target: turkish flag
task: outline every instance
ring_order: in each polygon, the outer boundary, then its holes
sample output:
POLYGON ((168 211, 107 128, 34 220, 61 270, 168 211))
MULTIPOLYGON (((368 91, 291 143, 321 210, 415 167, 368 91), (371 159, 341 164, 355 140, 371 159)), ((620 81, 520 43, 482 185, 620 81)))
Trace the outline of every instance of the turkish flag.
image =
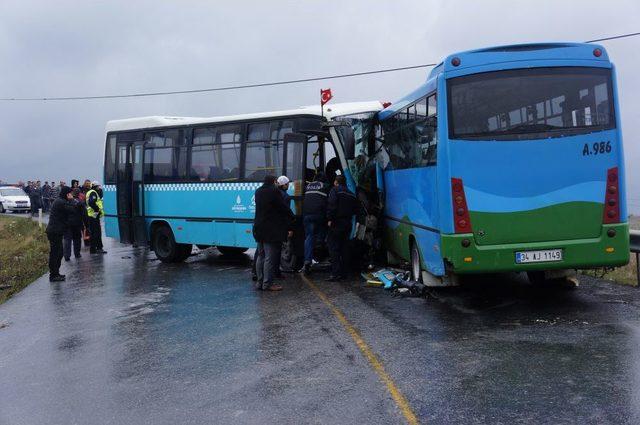
POLYGON ((330 88, 328 89, 321 89, 321 106, 322 106, 329 102, 332 98, 332 93, 330 88))

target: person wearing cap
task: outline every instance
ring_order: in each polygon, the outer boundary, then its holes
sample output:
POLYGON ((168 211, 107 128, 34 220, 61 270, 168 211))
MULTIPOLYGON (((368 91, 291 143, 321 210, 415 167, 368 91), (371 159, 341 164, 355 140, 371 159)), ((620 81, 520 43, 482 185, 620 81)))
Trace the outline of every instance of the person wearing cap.
POLYGON ((277 291, 282 290, 282 286, 273 284, 275 260, 280 254, 280 247, 287 238, 291 236, 294 219, 293 213, 283 200, 281 192, 276 186, 276 178, 272 175, 266 175, 262 186, 255 191, 255 202, 256 208, 253 229, 253 235, 257 243, 256 256, 256 268, 257 276, 256 289, 270 291, 277 291))
MULTIPOLYGON (((290 181, 288 177, 283 175, 278 178, 276 182, 279 190, 287 207, 290 208, 291 200, 291 196, 287 193, 290 185, 290 181)), ((274 277, 279 278, 283 278, 281 266, 281 252, 275 257, 274 272, 274 277)), ((280 250, 282 252, 282 244, 280 250)))
POLYGON ((99 182, 93 180, 91 189, 86 192, 86 209, 89 223, 90 241, 90 254, 106 254, 106 251, 104 251, 102 242, 100 218, 104 215, 101 186, 99 182))
POLYGON ((75 211, 75 206, 71 203, 72 197, 72 190, 67 187, 63 187, 60 191, 59 197, 54 201, 50 212, 49 221, 46 230, 47 237, 50 245, 49 262, 49 278, 50 282, 59 282, 65 280, 65 276, 60 274, 61 261, 63 257, 63 237, 69 224, 69 218, 75 211))

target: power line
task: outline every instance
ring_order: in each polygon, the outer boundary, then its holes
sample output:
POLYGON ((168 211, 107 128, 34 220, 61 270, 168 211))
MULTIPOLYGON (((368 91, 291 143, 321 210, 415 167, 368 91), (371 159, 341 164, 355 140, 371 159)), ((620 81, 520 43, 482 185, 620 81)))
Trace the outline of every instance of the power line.
MULTIPOLYGON (((147 92, 127 94, 104 95, 88 96, 40 97, 20 98, 15 97, 5 98, 0 98, 0 101, 62 101, 85 100, 111 99, 162 96, 167 95, 188 94, 227 91, 243 89, 264 87, 285 85, 333 79, 338 79, 408 70, 432 67, 437 65, 437 63, 425 64, 368 71, 344 74, 281 81, 239 85, 200 89, 156 92, 147 92)), ((639 36, 640 32, 636 32, 585 41, 585 43, 591 43, 639 36)))
POLYGON ((603 38, 585 41, 585 43, 591 43, 605 41, 620 39, 625 38, 632 37, 640 35, 640 31, 635 33, 630 33, 619 35, 603 38))
POLYGON ((338 79, 359 76, 385 73, 415 69, 432 67, 438 64, 432 63, 426 64, 384 69, 337 75, 290 80, 241 85, 189 90, 138 93, 130 94, 87 96, 55 97, 35 98, 0 98, 0 101, 51 101, 84 100, 108 99, 159 96, 166 95, 187 94, 211 92, 225 91, 243 89, 272 86, 276 86, 333 79, 338 79))

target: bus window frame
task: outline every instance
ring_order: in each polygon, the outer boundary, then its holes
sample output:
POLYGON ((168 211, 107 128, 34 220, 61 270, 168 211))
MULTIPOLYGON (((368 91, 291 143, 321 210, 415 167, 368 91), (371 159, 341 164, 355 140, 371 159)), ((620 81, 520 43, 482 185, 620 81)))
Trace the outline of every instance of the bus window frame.
MULTIPOLYGON (((116 144, 121 143, 133 143, 144 140, 144 134, 154 132, 174 130, 183 130, 183 143, 174 147, 188 150, 188 157, 186 163, 186 175, 184 179, 175 179, 158 182, 145 181, 145 184, 169 184, 192 183, 256 183, 259 181, 249 180, 245 179, 245 160, 247 132, 248 125, 257 123, 289 120, 293 121, 293 127, 292 132, 298 132, 301 128, 301 124, 307 123, 313 121, 317 122, 319 128, 322 121, 320 115, 304 114, 274 116, 255 119, 230 121, 217 121, 175 126, 166 126, 113 131, 108 132, 105 141, 105 155, 106 153, 108 136, 116 135, 116 144), (229 125, 237 125, 241 127, 241 140, 238 142, 241 146, 240 164, 239 178, 232 181, 218 180, 203 182, 197 179, 190 178, 191 157, 190 150, 193 145, 193 130, 200 128, 226 126, 229 125), (124 135, 125 139, 120 139, 124 135)), ((286 163, 283 157, 283 164, 281 172, 285 172, 286 163)), ((338 152, 333 140, 331 140, 335 151, 338 152)))
POLYGON ((605 131, 615 130, 618 126, 617 121, 617 101, 615 98, 613 68, 604 66, 575 66, 566 64, 557 66, 542 66, 526 68, 510 68, 464 74, 446 80, 446 87, 445 88, 447 117, 445 123, 447 128, 445 133, 449 141, 499 142, 506 141, 520 141, 554 139, 577 136, 605 131), (513 132, 509 133, 488 135, 455 135, 452 124, 453 118, 453 114, 451 98, 451 93, 452 85, 450 80, 461 79, 467 77, 483 76, 488 74, 550 69, 556 68, 567 70, 572 70, 576 69, 585 71, 590 69, 603 70, 608 70, 607 81, 607 94, 609 99, 610 109, 610 118, 608 126, 571 127, 564 127, 559 129, 526 133, 517 133, 513 132))
MULTIPOLYGON (((401 114, 405 115, 403 124, 396 121, 395 127, 391 133, 396 133, 400 138, 402 129, 421 120, 428 121, 430 117, 435 117, 436 128, 434 133, 436 138, 436 154, 434 160, 424 165, 399 168, 392 167, 387 169, 390 171, 430 167, 434 167, 438 165, 438 159, 437 154, 438 150, 438 146, 442 141, 438 140, 439 131, 438 128, 440 124, 438 105, 438 91, 437 88, 422 95, 413 101, 408 103, 401 109, 391 114, 382 121, 377 123, 380 128, 382 135, 382 146, 386 152, 386 137, 384 129, 384 121, 396 118, 401 114), (414 117, 411 121, 407 119, 409 109, 413 107, 416 112, 416 105, 421 102, 425 102, 427 108, 426 111, 427 115, 421 119, 414 117), (435 100, 436 104, 435 114, 429 115, 429 100, 432 96, 435 100)), ((387 167, 393 162, 389 159, 387 167)), ((390 159, 390 156, 387 151, 387 155, 390 159)))

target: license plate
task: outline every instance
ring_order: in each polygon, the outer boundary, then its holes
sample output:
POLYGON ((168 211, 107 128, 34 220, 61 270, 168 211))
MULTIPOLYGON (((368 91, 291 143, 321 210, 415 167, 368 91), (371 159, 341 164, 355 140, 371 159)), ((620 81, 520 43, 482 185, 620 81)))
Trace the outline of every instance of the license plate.
POLYGON ((517 264, 530 263, 547 262, 551 262, 562 261, 563 257, 562 249, 554 249, 550 250, 541 250, 531 251, 515 252, 515 260, 517 264))

